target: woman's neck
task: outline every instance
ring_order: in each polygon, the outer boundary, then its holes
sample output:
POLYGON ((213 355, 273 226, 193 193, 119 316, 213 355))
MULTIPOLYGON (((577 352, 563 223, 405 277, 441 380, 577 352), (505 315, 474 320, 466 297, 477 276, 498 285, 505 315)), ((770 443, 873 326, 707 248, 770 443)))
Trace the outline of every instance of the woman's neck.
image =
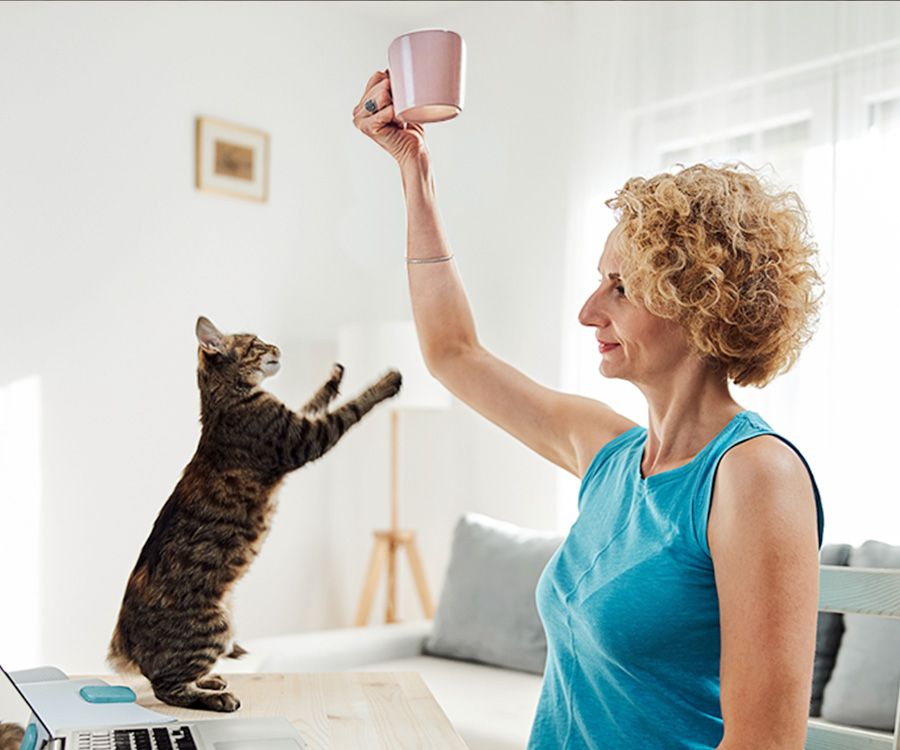
POLYGON ((642 466, 642 474, 646 477, 676 468, 689 462, 743 409, 731 396, 727 380, 714 372, 705 372, 696 377, 673 380, 667 386, 646 393, 649 410, 648 436, 642 466))

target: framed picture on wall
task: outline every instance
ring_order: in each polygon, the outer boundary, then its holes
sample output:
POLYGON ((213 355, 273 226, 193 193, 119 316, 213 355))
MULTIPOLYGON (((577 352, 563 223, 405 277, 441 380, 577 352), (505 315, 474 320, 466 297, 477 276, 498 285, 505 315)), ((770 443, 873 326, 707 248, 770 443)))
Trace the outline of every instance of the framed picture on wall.
POLYGON ((202 191, 263 202, 268 199, 269 165, 269 136, 261 131, 206 117, 199 117, 196 123, 196 187, 202 191))

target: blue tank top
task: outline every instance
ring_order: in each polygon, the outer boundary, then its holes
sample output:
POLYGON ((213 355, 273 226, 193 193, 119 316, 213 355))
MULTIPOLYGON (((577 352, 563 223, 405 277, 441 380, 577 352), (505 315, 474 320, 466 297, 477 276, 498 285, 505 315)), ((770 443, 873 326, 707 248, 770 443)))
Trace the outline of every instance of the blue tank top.
MULTIPOLYGON (((720 636, 718 602, 712 561, 707 542, 707 522, 715 473, 720 460, 730 448, 751 438, 774 432, 756 413, 742 411, 687 465, 643 479, 640 468, 647 436, 646 428, 634 427, 599 450, 584 477, 579 495, 579 514, 568 535, 543 572, 537 587, 537 603, 547 636, 548 652, 543 685, 529 744, 529 750, 713 750, 720 742, 724 731, 719 698, 720 636)), ((810 471, 817 505, 820 544, 823 525, 819 493, 810 471)))

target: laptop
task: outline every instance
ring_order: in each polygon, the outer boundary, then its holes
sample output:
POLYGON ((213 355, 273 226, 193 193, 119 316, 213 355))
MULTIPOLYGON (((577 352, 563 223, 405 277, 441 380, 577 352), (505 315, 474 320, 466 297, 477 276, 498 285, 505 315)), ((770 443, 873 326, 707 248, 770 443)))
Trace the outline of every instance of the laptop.
POLYGON ((51 730, 7 672, 0 665, 0 750, 118 750, 122 748, 148 750, 305 750, 307 745, 288 720, 281 717, 217 719, 166 722, 141 725, 107 726, 80 726, 51 730))

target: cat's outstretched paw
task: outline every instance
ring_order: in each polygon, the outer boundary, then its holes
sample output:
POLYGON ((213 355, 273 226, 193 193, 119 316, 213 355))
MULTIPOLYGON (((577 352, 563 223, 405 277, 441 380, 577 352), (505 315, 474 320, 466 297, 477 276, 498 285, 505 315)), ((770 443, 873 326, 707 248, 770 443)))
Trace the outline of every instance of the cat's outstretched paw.
POLYGON ((332 368, 329 378, 319 389, 315 395, 303 406, 299 413, 308 416, 317 416, 326 412, 329 406, 339 394, 341 381, 343 377, 344 369, 341 364, 335 363, 332 368))
POLYGON ((395 370, 391 370, 382 377, 375 385, 375 387, 383 398, 389 398, 399 393, 402 383, 402 377, 399 371, 395 370))

